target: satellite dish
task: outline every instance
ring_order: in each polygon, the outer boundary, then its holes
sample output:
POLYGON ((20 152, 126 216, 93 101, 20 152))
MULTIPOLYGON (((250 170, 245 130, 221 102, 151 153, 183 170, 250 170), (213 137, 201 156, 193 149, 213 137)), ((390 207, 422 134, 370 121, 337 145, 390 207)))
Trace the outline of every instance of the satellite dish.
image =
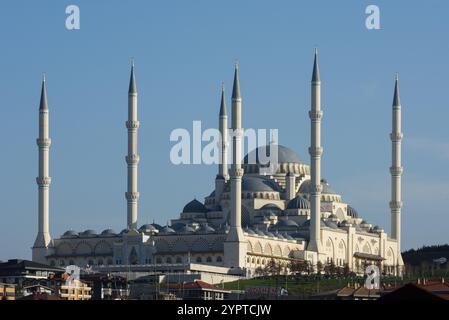
POLYGON ((66 272, 68 275, 66 282, 67 285, 71 285, 75 280, 80 280, 80 269, 78 266, 74 265, 70 265, 65 268, 66 272))

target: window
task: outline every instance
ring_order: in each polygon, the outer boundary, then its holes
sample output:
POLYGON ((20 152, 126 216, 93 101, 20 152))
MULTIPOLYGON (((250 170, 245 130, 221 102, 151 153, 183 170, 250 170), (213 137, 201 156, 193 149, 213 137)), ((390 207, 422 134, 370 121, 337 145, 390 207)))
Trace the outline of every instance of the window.
POLYGON ((176 259, 176 263, 182 263, 182 258, 181 257, 177 257, 176 259))
POLYGON ((54 260, 51 260, 50 263, 51 266, 55 266, 55 264, 56 264, 54 260))
POLYGON ((216 258, 216 262, 222 262, 222 258, 223 257, 219 256, 216 258))
POLYGON ((104 265, 104 263, 102 259, 99 259, 98 261, 98 265, 104 265))
POLYGON ((108 265, 112 265, 113 263, 112 259, 108 259, 107 262, 108 265))
POLYGON ((197 263, 201 263, 202 262, 202 258, 201 257, 197 257, 196 260, 197 263))
POLYGON ((90 266, 94 265, 94 261, 93 260, 89 260, 88 263, 90 266))
POLYGON ((75 265, 74 261, 73 260, 69 260, 69 265, 75 265))
POLYGON ((65 261, 64 260, 60 260, 60 266, 65 266, 65 261))
POLYGON ((173 263, 172 262, 172 258, 170 257, 169 257, 166 259, 166 263, 169 264, 173 263))
POLYGON ((162 260, 159 256, 156 260, 157 265, 158 264, 161 264, 162 262, 162 260))
POLYGON ((207 256, 206 262, 211 263, 212 262, 212 258, 209 256, 208 258, 207 256))

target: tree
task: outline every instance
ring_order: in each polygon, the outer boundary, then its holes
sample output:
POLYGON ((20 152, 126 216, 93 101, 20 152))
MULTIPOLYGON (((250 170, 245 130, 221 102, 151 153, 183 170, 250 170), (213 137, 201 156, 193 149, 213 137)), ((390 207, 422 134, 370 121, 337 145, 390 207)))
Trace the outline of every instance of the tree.
POLYGON ((300 273, 307 272, 308 270, 308 262, 303 260, 291 260, 288 266, 291 272, 294 273, 300 273))
POLYGON ((345 263, 343 267, 343 275, 348 276, 350 272, 349 264, 347 263, 345 263))
POLYGON ((323 263, 320 261, 318 261, 316 266, 317 270, 317 273, 320 274, 321 274, 321 273, 324 269, 323 263))
POLYGON ((257 267, 255 270, 255 275, 258 276, 264 276, 265 274, 265 270, 261 267, 257 267))

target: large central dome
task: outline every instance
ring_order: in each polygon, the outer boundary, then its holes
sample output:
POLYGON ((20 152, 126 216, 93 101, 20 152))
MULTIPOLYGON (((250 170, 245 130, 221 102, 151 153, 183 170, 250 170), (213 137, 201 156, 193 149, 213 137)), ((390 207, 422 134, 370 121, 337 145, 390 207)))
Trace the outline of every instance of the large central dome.
MULTIPOLYGON (((261 156, 262 164, 268 164, 264 162, 268 162, 270 155, 271 157, 270 145, 265 145, 267 146, 262 146, 255 149, 249 152, 244 158, 244 164, 260 164, 259 156, 261 156)), ((278 163, 291 163, 304 164, 304 163, 296 152, 291 149, 286 147, 282 145, 277 145, 278 153, 278 163)))

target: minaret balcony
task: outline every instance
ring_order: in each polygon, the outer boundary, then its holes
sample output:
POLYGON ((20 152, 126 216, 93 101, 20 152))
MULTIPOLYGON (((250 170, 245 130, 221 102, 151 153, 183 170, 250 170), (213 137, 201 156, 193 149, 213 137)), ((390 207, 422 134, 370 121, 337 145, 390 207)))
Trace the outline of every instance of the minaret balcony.
POLYGON ((139 199, 140 195, 140 193, 138 192, 126 192, 125 195, 126 199, 132 201, 137 201, 139 199))
POLYGON ((390 204, 389 202, 390 209, 394 209, 398 210, 401 209, 403 204, 402 201, 390 201, 390 204))
POLYGON ((309 111, 309 118, 313 121, 319 121, 321 120, 323 116, 323 112, 322 111, 318 111, 313 110, 309 111))
POLYGON ((51 177, 37 177, 36 180, 37 184, 41 187, 48 187, 51 183, 51 177))
POLYGON ((126 127, 129 129, 138 129, 140 126, 140 122, 138 121, 137 121, 130 120, 126 121, 126 127))
POLYGON ((391 133, 390 136, 391 141, 396 142, 401 141, 403 137, 403 133, 401 132, 394 132, 396 133, 391 133))
POLYGON ((393 166, 391 167, 390 168, 390 172, 392 176, 398 176, 402 175, 403 171, 403 167, 399 167, 393 166))
POLYGON ((312 157, 317 158, 321 156, 323 152, 323 148, 321 147, 309 147, 309 153, 311 156, 312 157))
POLYGON ((48 148, 51 144, 51 139, 49 138, 40 138, 36 139, 36 142, 39 147, 48 148))
POLYGON ((127 164, 132 165, 138 164, 139 160, 140 160, 139 155, 135 154, 131 154, 133 155, 127 156, 125 157, 127 164))

